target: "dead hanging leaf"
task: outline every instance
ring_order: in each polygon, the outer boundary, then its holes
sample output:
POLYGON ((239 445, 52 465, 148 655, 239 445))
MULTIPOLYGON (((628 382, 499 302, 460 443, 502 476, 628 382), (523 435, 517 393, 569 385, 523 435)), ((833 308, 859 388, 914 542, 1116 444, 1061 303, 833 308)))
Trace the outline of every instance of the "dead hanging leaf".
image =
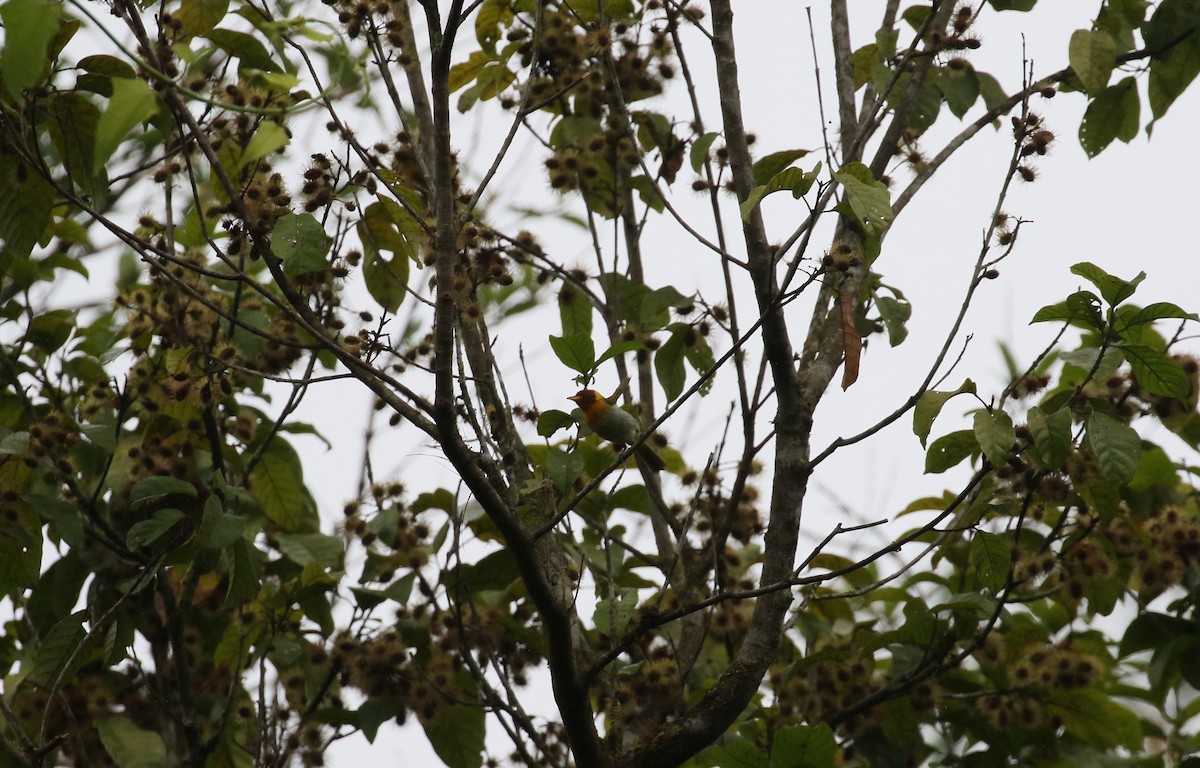
POLYGON ((854 319, 856 304, 854 295, 844 291, 839 293, 839 300, 842 336, 844 352, 844 367, 841 387, 846 391, 858 378, 860 361, 862 349, 862 339, 857 330, 854 319))

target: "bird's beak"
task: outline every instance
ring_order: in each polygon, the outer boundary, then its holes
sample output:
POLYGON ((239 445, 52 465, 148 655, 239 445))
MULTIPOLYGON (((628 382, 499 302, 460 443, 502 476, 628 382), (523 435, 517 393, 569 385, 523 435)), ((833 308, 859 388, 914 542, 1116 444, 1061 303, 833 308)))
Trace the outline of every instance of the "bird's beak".
POLYGON ((569 397, 565 399, 578 403, 580 399, 580 395, 574 395, 569 397))

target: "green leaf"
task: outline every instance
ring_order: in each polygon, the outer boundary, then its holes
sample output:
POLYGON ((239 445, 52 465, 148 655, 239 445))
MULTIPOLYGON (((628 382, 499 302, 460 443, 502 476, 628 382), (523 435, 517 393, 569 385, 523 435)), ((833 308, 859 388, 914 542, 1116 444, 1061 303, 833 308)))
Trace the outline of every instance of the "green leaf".
POLYGON ((518 563, 511 550, 501 549, 488 554, 474 564, 463 564, 461 574, 462 578, 461 583, 470 593, 485 591, 503 591, 521 578, 518 563))
POLYGON ((1144 448, 1138 467, 1128 485, 1129 490, 1155 493, 1158 489, 1175 486, 1178 481, 1177 469, 1173 460, 1160 447, 1152 446, 1144 448))
MULTIPOLYGON (((927 78, 911 103, 908 124, 908 128, 919 136, 935 123, 940 111, 943 100, 943 94, 931 78, 927 78)), ((900 82, 902 87, 895 89, 889 101, 894 103, 899 101, 902 93, 907 91, 908 79, 906 75, 900 82)))
POLYGON ((645 151, 650 151, 656 149, 665 150, 678 144, 678 139, 673 135, 671 119, 665 115, 651 111, 639 110, 631 113, 630 118, 637 127, 637 137, 640 148, 645 151))
POLYGON ((298 214, 285 214, 276 221, 271 237, 271 244, 274 254, 283 261, 284 270, 287 274, 295 276, 321 271, 328 268, 327 256, 328 246, 328 238, 319 221, 309 212, 298 214))
POLYGON ((1148 83, 1148 93, 1152 116, 1155 121, 1164 115, 1169 108, 1187 88, 1200 72, 1200 46, 1195 41, 1194 32, 1191 40, 1174 46, 1165 57, 1151 59, 1148 83))
POLYGON ((40 636, 49 631, 56 623, 72 613, 82 593, 85 582, 92 576, 93 565, 80 555, 81 550, 74 548, 48 567, 39 580, 25 606, 26 616, 32 629, 40 636))
POLYGON ((604 134, 604 128, 599 119, 585 116, 573 115, 567 115, 558 120, 550 134, 550 144, 555 149, 578 148, 586 147, 591 141, 604 134))
POLYGON ((58 33, 62 7, 60 3, 43 0, 11 0, 0 7, 0 16, 5 32, 5 40, 0 52, 0 73, 10 96, 20 101, 23 91, 36 83, 44 76, 47 66, 50 43, 58 33))
POLYGON ((312 563, 323 569, 342 570, 345 546, 343 538, 318 533, 290 534, 278 535, 279 548, 282 553, 295 563, 303 567, 312 563))
POLYGON ((12 433, 4 437, 0 442, 0 454, 15 456, 22 456, 29 452, 30 444, 30 436, 28 432, 23 431, 12 433))
POLYGON ((788 168, 773 176, 768 183, 755 187, 739 207, 743 221, 748 220, 753 211, 765 197, 776 192, 786 190, 791 192, 794 199, 798 199, 808 192, 819 177, 822 165, 819 161, 811 171, 806 172, 798 168, 788 168))
POLYGON ((890 345, 894 347, 899 345, 906 339, 908 331, 906 323, 910 319, 912 311, 911 305, 908 301, 886 296, 876 296, 875 304, 884 323, 888 336, 890 345))
POLYGON ((617 319, 633 324, 640 323, 643 298, 651 291, 644 283, 631 281, 623 275, 613 272, 600 274, 598 280, 603 289, 608 306, 617 319))
POLYGON ((240 538, 231 546, 232 558, 228 590, 225 601, 226 606, 240 605, 257 594, 261 586, 262 556, 258 550, 253 548, 244 538, 240 538))
POLYGON ((313 425, 308 423, 296 421, 292 421, 284 424, 279 427, 279 431, 283 433, 292 434, 312 435, 325 445, 325 449, 332 450, 335 446, 313 425))
POLYGON ((1064 407, 1047 416, 1039 406, 1033 406, 1027 414, 1027 422, 1040 458, 1049 468, 1061 468, 1072 444, 1071 426, 1072 420, 1069 408, 1064 407))
POLYGON ((390 259, 385 256, 376 248, 369 247, 364 244, 363 277, 368 291, 384 311, 394 314, 402 304, 407 294, 407 285, 410 273, 410 259, 405 256, 397 255, 390 259))
POLYGON ((599 356, 594 363, 594 367, 598 367, 607 360, 629 352, 647 348, 642 342, 630 340, 631 341, 621 341, 612 345, 599 356))
POLYGON ((589 335, 583 334, 575 334, 568 336, 561 337, 553 336, 549 337, 552 349, 560 361, 569 368, 582 374, 586 374, 592 371, 596 365, 594 343, 589 335))
POLYGON ((100 740, 116 768, 164 768, 168 765, 166 747, 163 739, 159 734, 139 728, 129 718, 122 716, 97 718, 92 721, 99 734, 100 740))
POLYGON ((1118 653, 1121 658, 1146 650, 1156 650, 1163 647, 1172 640, 1181 636, 1200 636, 1200 626, 1196 622, 1157 612, 1144 612, 1136 616, 1126 629, 1120 644, 1118 653))
POLYGON ((1098 748, 1111 749, 1119 746, 1135 751, 1141 747, 1143 735, 1141 721, 1136 714, 1116 703, 1105 693, 1095 688, 1083 688, 1071 690, 1053 690, 1049 692, 1048 711, 1058 716, 1067 732, 1086 743, 1098 748))
POLYGON ((176 34, 176 40, 181 43, 193 37, 206 34, 222 21, 228 12, 229 0, 182 0, 181 5, 173 17, 181 24, 176 34))
POLYGON ((780 729, 776 732, 771 745, 770 768, 832 768, 839 748, 830 727, 823 723, 814 727, 798 725, 788 726, 780 729))
POLYGON ((693 141, 690 151, 690 158, 691 166, 694 172, 699 173, 705 162, 708 158, 709 149, 714 141, 720 134, 716 132, 710 132, 702 135, 693 141))
POLYGON ((645 485, 635 484, 621 487, 610 495, 609 503, 613 509, 626 509, 644 514, 648 514, 650 510, 650 497, 645 485))
POLYGON ((131 526, 126 537, 126 543, 129 548, 136 548, 152 543, 169 530, 180 520, 185 516, 179 509, 168 508, 156 511, 153 518, 141 521, 131 526))
POLYGON ((1160 319, 1177 319, 1197 321, 1200 317, 1195 313, 1186 312, 1176 305, 1168 302, 1157 302, 1131 312, 1118 312, 1113 326, 1121 336, 1127 340, 1131 340, 1137 337, 1127 336, 1128 332, 1141 326, 1152 323, 1160 319))
POLYGON ((537 426, 537 431, 540 437, 550 437, 560 429, 571 426, 575 423, 573 418, 566 412, 559 410, 548 410, 540 413, 538 417, 537 426))
POLYGON ((1006 585, 1012 564, 1012 547, 1002 536, 982 531, 975 531, 971 541, 971 561, 974 566, 977 578, 982 588, 998 593, 1006 585))
POLYGON ((842 185, 846 203, 860 227, 866 232, 876 236, 880 235, 892 220, 893 214, 888 189, 883 183, 875 178, 868 167, 861 163, 855 162, 846 165, 834 174, 834 179, 842 185))
POLYGON ((665 343, 655 352, 654 359, 655 371, 660 384, 663 388, 668 401, 674 400, 683 392, 686 376, 683 344, 684 338, 684 332, 677 328, 665 343))
POLYGON ((1016 438, 1012 420, 1003 410, 995 410, 990 413, 984 409, 975 413, 973 423, 975 436, 982 451, 994 468, 999 468, 1006 463, 1011 453, 1016 438))
MULTIPOLYGON (((714 368, 716 364, 714 354, 706 338, 694 330, 690 335, 685 331, 683 349, 685 358, 697 373, 703 374, 714 368), (689 337, 694 340, 689 347, 687 342, 689 337)), ((701 387, 699 391, 705 397, 711 389, 713 379, 709 378, 701 387)))
POLYGON ((76 80, 75 91, 81 94, 86 93, 93 93, 106 98, 112 96, 112 82, 114 78, 137 79, 137 73, 130 65, 122 60, 112 56, 102 55, 86 56, 79 63, 80 74, 76 80))
POLYGON ((563 283, 558 295, 558 304, 562 328, 562 336, 567 337, 575 335, 584 335, 590 337, 593 325, 592 307, 585 296, 576 288, 567 283, 563 283))
POLYGON ((875 64, 881 61, 881 53, 877 43, 870 43, 854 51, 851 58, 851 66, 853 74, 854 86, 856 91, 871 80, 871 73, 875 64))
POLYGON ((717 768, 772 768, 772 764, 768 758, 758 746, 747 739, 740 737, 736 737, 724 744, 711 746, 704 753, 705 759, 712 762, 717 768))
POLYGON ((124 610, 118 611, 105 634, 104 651, 104 663, 110 667, 118 665, 128 657, 128 649, 134 644, 135 632, 132 620, 124 610))
POLYGON ((920 30, 924 25, 932 9, 930 5, 915 5, 907 8, 902 12, 901 17, 914 31, 920 30))
POLYGON ((795 149, 772 153, 753 163, 753 177, 756 185, 765 185, 777 174, 789 166, 795 161, 804 157, 809 154, 810 150, 795 149))
POLYGON ((1097 465, 1101 477, 1106 480, 1118 483, 1126 483, 1133 475, 1141 455, 1141 441, 1137 432, 1127 425, 1111 417, 1099 412, 1094 412, 1087 418, 1086 429, 1086 438, 1097 465))
POLYGON ((231 56, 240 60, 242 65, 269 72, 278 72, 282 70, 271 58, 270 53, 264 44, 253 36, 244 32, 219 28, 215 28, 202 35, 211 41, 219 48, 231 56))
POLYGON ((651 330, 662 328, 669 322, 669 308, 680 308, 694 306, 694 299, 681 293, 672 286, 669 285, 649 292, 642 298, 639 317, 641 326, 651 330))
POLYGON ((1121 345, 1120 348, 1124 354, 1139 385, 1152 395, 1182 399, 1188 398, 1192 390, 1192 383, 1178 362, 1164 353, 1147 346, 1133 345, 1121 345))
POLYGON ((1135 137, 1140 123, 1140 103, 1136 80, 1130 76, 1103 90, 1089 104, 1080 124, 1079 137, 1081 145, 1089 157, 1095 157, 1115 139, 1127 143, 1135 137))
POLYGON ((1148 0, 1111 0, 1104 4, 1097 15, 1094 26, 1110 34, 1117 43, 1120 51, 1127 51, 1136 46, 1133 31, 1143 25, 1146 11, 1149 6, 1148 0))
POLYGON ((251 493, 261 506, 268 517, 286 531, 311 531, 317 528, 317 513, 312 500, 304 486, 302 471, 299 459, 293 448, 283 439, 277 437, 272 440, 251 472, 251 493))
POLYGON ((88 97, 76 92, 60 92, 48 100, 46 126, 52 142, 64 165, 68 181, 82 193, 97 198, 104 186, 103 181, 93 173, 96 130, 102 112, 88 97))
POLYGON ((403 699, 391 697, 370 698, 354 711, 353 723, 359 727, 369 743, 373 743, 377 735, 380 725, 406 712, 407 708, 403 699))
POLYGON ((1103 328, 1103 321, 1100 311, 1100 299, 1089 291, 1079 291, 1070 295, 1065 301, 1058 304, 1043 306, 1033 317, 1029 324, 1044 322, 1065 322, 1091 330, 1099 330, 1103 328))
POLYGON ((1197 14, 1193 3, 1185 1, 1165 0, 1157 5, 1149 22, 1142 27, 1142 35, 1148 50, 1152 52, 1148 87, 1149 101, 1154 119, 1160 118, 1200 72, 1200 44, 1197 40, 1197 14))
POLYGON ((364 249, 363 276, 369 292, 386 312, 396 312, 406 296, 412 261, 418 256, 415 240, 422 239, 421 229, 410 213, 394 200, 384 197, 367 207, 357 225, 357 230, 364 249), (380 252, 387 250, 395 254, 393 259, 384 258, 380 252))
POLYGON ((970 109, 979 98, 980 90, 980 82, 973 67, 964 61, 960 59, 961 65, 953 68, 949 66, 938 67, 935 71, 935 83, 943 95, 952 114, 961 119, 970 109))
POLYGON ((448 76, 449 93, 453 93, 475 81, 488 63, 495 60, 495 57, 484 50, 476 50, 471 53, 467 61, 451 65, 448 76))
POLYGON ((438 710, 433 720, 421 721, 429 740, 439 758, 450 768, 478 768, 482 767, 485 732, 485 711, 484 707, 455 704, 438 710))
POLYGON ((220 498, 214 493, 205 504, 201 520, 193 536, 192 540, 199 549, 224 550, 244 535, 245 524, 240 517, 224 513, 220 498))
POLYGON ((1029 12, 1036 4, 1037 0, 989 0, 990 5, 997 11, 1008 11, 1029 12))
POLYGON ((626 632, 632 625, 632 620, 637 604, 637 590, 632 588, 617 588, 615 601, 607 596, 596 603, 593 619, 596 629, 602 633, 618 637, 626 632), (615 629, 612 623, 615 619, 616 623, 615 629))
POLYGON ((1131 282, 1110 275, 1095 265, 1088 262, 1081 262, 1071 266, 1071 272, 1092 282, 1100 292, 1102 297, 1110 307, 1116 307, 1130 297, 1136 291, 1136 287, 1146 278, 1146 272, 1140 272, 1131 282))
POLYGON ((1072 34, 1069 44, 1069 62, 1089 95, 1096 95, 1106 87, 1116 62, 1117 45, 1107 32, 1080 29, 1072 34))
POLYGON ((290 140, 290 136, 285 128, 277 123, 270 121, 262 121, 255 130, 242 155, 241 162, 243 166, 248 165, 287 146, 290 140))
POLYGON ((485 51, 494 52, 496 43, 503 38, 503 27, 512 22, 513 18, 511 3, 506 0, 484 0, 475 18, 475 30, 477 39, 485 51))
MULTIPOLYGON (((984 102, 985 108, 990 111, 1004 103, 1007 99, 1007 95, 994 76, 983 72, 977 72, 976 76, 979 83, 980 94, 984 102)), ((995 125, 999 126, 999 121, 995 121, 995 125)))
POLYGON ((75 653, 80 644, 84 642, 87 634, 82 625, 88 612, 84 610, 70 615, 55 624, 36 646, 36 654, 29 677, 30 681, 44 688, 50 688, 62 676, 65 681, 69 681, 71 676, 70 671, 63 675, 64 668, 73 655, 72 668, 77 668, 87 658, 85 653, 75 653))
POLYGON ((425 492, 420 494, 411 506, 413 514, 418 514, 429 509, 438 509, 453 515, 457 513, 458 506, 454 496, 448 489, 440 488, 432 492, 425 492))
POLYGON ((146 83, 140 80, 113 78, 112 83, 112 95, 96 126, 96 141, 93 158, 93 173, 97 174, 106 165, 121 142, 136 126, 146 121, 158 111, 157 98, 146 83))
POLYGON ((548 451, 546 462, 547 473, 557 489, 564 493, 570 489, 582 473, 585 467, 585 459, 582 453, 575 451, 565 451, 553 446, 548 451))
POLYGON ((925 473, 941 473, 960 463, 979 449, 975 435, 972 430, 960 430, 946 435, 934 441, 927 450, 925 473))
POLYGON ((665 211, 665 201, 653 180, 643 174, 632 177, 628 180, 629 186, 638 192, 640 200, 657 213, 665 211))
POLYGON ((173 497, 197 498, 198 492, 192 484, 183 480, 167 476, 157 476, 147 478, 137 483, 130 493, 130 504, 136 510, 155 505, 160 504, 173 497))
POLYGON ((922 445, 924 447, 934 421, 948 400, 959 394, 976 392, 976 384, 970 379, 966 379, 958 389, 948 392, 942 392, 929 390, 922 394, 914 408, 913 427, 914 434, 919 437, 922 445))
POLYGON ((25 336, 25 340, 47 353, 52 353, 58 350, 70 337, 76 326, 76 313, 68 310, 55 310, 36 315, 30 323, 25 336))
MULTIPOLYGON (((40 175, 24 164, 18 157, 10 156, 0 156, 0 237, 4 242, 4 257, 11 256, 24 259, 28 257, 51 223, 56 193, 54 187, 40 175)), ((19 282, 11 272, 5 278, 27 287, 32 281, 23 279, 19 282)))
MULTIPOLYGON (((23 535, 17 533, 10 527, 8 536, 0 536, 0 594, 10 594, 31 588, 38 583, 43 549, 43 539, 34 526, 32 530, 25 528, 19 529, 23 535)), ((79 526, 73 515, 70 521, 79 526)))

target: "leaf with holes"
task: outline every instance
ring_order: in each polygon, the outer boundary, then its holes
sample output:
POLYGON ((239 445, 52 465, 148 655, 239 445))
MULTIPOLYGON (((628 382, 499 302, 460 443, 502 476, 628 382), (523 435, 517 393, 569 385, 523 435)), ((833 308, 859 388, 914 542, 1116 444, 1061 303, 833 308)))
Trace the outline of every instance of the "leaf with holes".
POLYGON ((329 243, 326 233, 318 220, 310 213, 305 212, 301 214, 286 214, 277 221, 271 235, 271 246, 276 256, 282 260, 285 273, 295 276, 307 274, 323 270, 328 267, 327 254, 329 243))

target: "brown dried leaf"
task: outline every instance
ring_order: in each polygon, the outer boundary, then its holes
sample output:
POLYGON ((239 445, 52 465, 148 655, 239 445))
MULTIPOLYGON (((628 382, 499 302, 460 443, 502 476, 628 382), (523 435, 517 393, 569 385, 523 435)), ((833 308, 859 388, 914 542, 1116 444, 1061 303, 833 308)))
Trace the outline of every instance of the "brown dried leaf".
POLYGON ((846 391, 858 378, 862 346, 862 339, 855 326, 854 318, 856 303, 854 295, 844 291, 839 294, 839 299, 844 355, 844 367, 841 387, 846 391))

